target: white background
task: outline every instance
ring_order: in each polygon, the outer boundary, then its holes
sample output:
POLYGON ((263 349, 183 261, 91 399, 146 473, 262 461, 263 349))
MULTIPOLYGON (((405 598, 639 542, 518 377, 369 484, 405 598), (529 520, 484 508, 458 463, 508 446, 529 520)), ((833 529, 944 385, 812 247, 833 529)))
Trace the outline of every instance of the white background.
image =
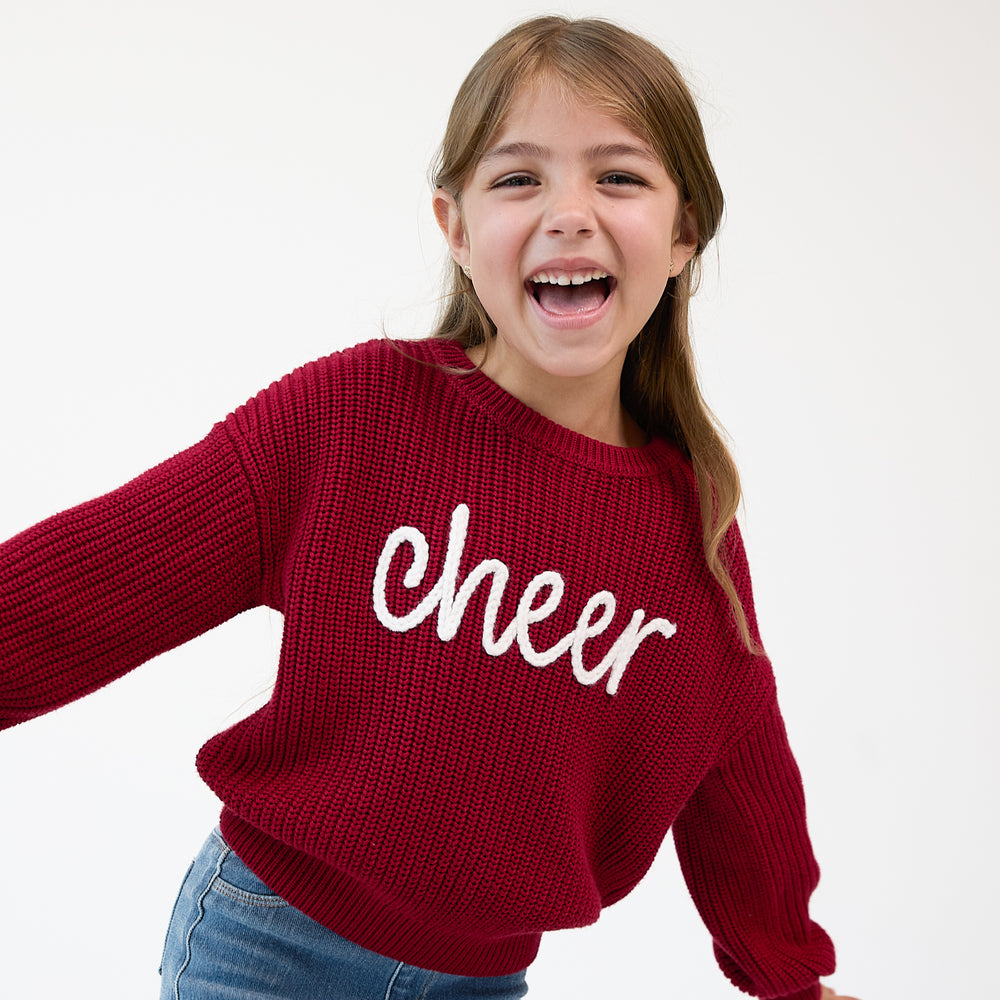
MULTIPOLYGON (((837 940, 841 964, 833 985, 867 999, 989 996, 995 993, 997 760, 997 315, 997 6, 988 0, 843 0, 819 3, 729 0, 676 4, 640 0, 567 12, 611 14, 662 44, 686 69, 698 94, 729 209, 694 317, 706 393, 733 437, 746 488, 745 522, 761 620, 809 796, 811 828, 824 875, 813 912, 837 940)), ((379 332, 415 337, 429 328, 445 254, 431 218, 425 175, 455 90, 478 53, 512 22, 544 8, 459 2, 358 4, 304 0, 0 0, 0 537, 112 487, 201 437, 215 420, 293 366, 379 332)), ((257 611, 151 663, 94 697, 0 736, 2 903, 0 907, 0 993, 5 998, 134 998, 155 996, 161 939, 181 874, 216 818, 218 805, 193 772, 195 750, 267 687, 279 639, 279 616, 257 611)), ((646 997, 722 1000, 736 995, 717 970, 668 843, 646 881, 593 928, 548 936, 532 974, 532 996, 541 1000, 646 997)))

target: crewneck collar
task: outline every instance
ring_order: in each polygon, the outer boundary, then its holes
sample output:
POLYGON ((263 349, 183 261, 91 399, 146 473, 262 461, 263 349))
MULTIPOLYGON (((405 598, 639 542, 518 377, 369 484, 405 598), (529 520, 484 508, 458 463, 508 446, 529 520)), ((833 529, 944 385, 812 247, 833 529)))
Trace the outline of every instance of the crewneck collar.
POLYGON ((608 474, 624 476, 642 476, 661 473, 665 465, 682 460, 676 445, 666 439, 654 437, 642 447, 635 448, 608 444, 562 426, 527 406, 475 367, 458 341, 434 338, 410 343, 432 363, 447 368, 462 370, 470 374, 449 374, 450 379, 459 391, 494 422, 522 440, 563 458, 608 474))

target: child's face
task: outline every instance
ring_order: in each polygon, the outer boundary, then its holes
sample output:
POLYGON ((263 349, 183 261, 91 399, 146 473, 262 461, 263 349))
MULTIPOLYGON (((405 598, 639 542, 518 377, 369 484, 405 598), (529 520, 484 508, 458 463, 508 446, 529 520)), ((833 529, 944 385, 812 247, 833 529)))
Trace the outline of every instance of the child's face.
POLYGON ((435 194, 435 211, 457 263, 470 265, 476 292, 497 328, 496 354, 510 376, 605 376, 618 382, 626 351, 658 303, 667 281, 671 258, 675 276, 692 255, 695 246, 682 243, 682 233, 694 241, 691 209, 682 212, 676 187, 650 146, 611 116, 539 89, 523 92, 514 102, 506 124, 481 160, 461 195, 461 207, 442 190, 435 194))

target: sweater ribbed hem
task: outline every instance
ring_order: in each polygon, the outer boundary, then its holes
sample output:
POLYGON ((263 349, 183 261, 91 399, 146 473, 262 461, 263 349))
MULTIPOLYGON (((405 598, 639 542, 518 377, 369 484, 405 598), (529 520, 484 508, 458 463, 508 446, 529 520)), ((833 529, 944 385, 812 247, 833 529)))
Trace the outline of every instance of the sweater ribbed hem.
POLYGON ((815 984, 802 990, 789 994, 783 994, 774 998, 774 1000, 821 1000, 822 990, 820 982, 816 982, 815 984))
POLYGON ((309 917, 351 942, 394 960, 448 974, 468 976, 500 976, 522 971, 534 960, 540 944, 541 934, 514 935, 497 939, 474 938, 434 927, 405 913, 359 881, 313 857, 276 840, 227 809, 223 810, 219 824, 224 838, 237 855, 275 893, 309 917))

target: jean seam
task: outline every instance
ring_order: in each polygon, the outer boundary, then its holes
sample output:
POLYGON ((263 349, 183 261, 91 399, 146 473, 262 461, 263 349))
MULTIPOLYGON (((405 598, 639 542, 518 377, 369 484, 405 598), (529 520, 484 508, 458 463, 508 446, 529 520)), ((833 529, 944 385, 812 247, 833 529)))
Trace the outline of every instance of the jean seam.
POLYGON ((429 971, 426 977, 418 1000, 426 1000, 427 997, 431 988, 438 978, 438 973, 431 971, 429 971))
POLYGON ((384 1000, 390 1000, 395 982, 405 966, 405 963, 400 962, 397 965, 390 979, 384 996, 384 1000))
POLYGON ((254 907, 267 908, 277 908, 290 906, 283 898, 277 895, 264 895, 251 893, 232 886, 220 877, 215 880, 213 888, 216 893, 243 904, 254 907))
POLYGON ((188 930, 185 940, 185 957, 175 977, 174 984, 174 1000, 180 1000, 179 984, 181 976, 190 964, 192 957, 191 940, 194 930, 204 917, 204 901, 217 879, 219 879, 222 865, 231 850, 227 845, 221 849, 215 871, 202 892, 198 898, 197 905, 198 913, 188 930))
MULTIPOLYGON (((217 869, 217 876, 213 883, 215 891, 237 902, 252 906, 269 907, 286 907, 290 905, 285 899, 278 894, 272 893, 255 893, 231 884, 221 877, 221 872, 217 869)), ((220 830, 216 829, 212 833, 212 837, 224 853, 222 861, 232 853, 232 849, 222 835, 220 830)), ((234 854, 245 867, 245 863, 234 854)))
POLYGON ((171 928, 173 924, 175 916, 179 907, 185 884, 194 868, 195 860, 193 859, 189 865, 179 888, 171 911, 170 918, 159 965, 158 974, 162 975, 163 969, 166 959, 167 947, 168 949, 171 928))

